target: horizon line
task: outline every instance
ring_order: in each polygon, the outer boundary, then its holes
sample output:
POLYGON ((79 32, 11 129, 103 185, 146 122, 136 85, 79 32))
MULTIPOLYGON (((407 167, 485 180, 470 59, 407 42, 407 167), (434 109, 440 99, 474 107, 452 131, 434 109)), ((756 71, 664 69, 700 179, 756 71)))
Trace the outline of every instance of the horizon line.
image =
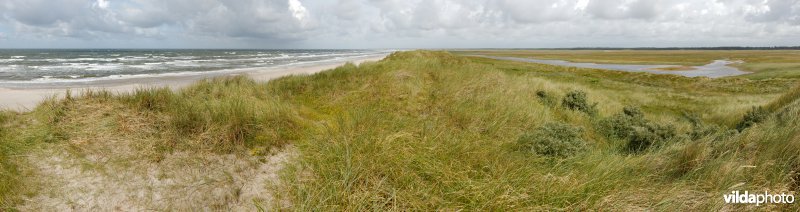
POLYGON ((607 47, 509 47, 472 47, 440 48, 138 48, 132 47, 110 48, 100 47, 102 48, 0 48, 0 50, 470 50, 474 49, 487 50, 560 50, 635 50, 639 49, 648 50, 680 50, 707 49, 712 50, 716 49, 721 50, 736 50, 765 49, 788 50, 800 50, 800 46, 709 46, 703 47, 697 46, 653 47, 642 46, 640 47, 607 47))

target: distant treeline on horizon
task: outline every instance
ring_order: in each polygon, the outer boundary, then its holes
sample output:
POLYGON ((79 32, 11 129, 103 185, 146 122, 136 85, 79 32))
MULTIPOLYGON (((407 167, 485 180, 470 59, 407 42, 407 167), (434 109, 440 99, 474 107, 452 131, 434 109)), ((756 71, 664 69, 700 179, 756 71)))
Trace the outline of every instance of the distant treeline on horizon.
POLYGON ((800 50, 800 46, 782 46, 760 47, 753 47, 731 46, 723 46, 721 47, 636 47, 630 48, 608 47, 586 47, 564 48, 515 48, 513 49, 547 50, 800 50))

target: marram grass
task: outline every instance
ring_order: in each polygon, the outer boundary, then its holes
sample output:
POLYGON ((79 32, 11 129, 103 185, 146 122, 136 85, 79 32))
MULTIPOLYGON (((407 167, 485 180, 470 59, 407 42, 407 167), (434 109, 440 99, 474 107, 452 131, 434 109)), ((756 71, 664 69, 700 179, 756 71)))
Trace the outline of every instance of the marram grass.
MULTIPOLYGON (((792 79, 751 80, 738 78, 708 79, 570 68, 458 56, 445 52, 413 51, 395 53, 381 61, 345 66, 308 76, 290 76, 263 83, 242 76, 204 80, 182 90, 142 89, 130 94, 115 95, 94 91, 59 100, 48 100, 30 113, 1 113, 0 138, 0 194, 5 208, 13 208, 34 182, 21 179, 26 162, 15 157, 36 150, 37 142, 61 142, 93 132, 136 140, 136 151, 156 161, 173 150, 218 153, 260 154, 292 144, 300 156, 283 171, 278 198, 290 203, 275 206, 295 210, 557 210, 735 210, 739 209, 798 210, 797 205, 770 205, 754 208, 744 205, 725 205, 721 196, 733 189, 792 193, 800 190, 800 125, 800 102, 792 79), (630 138, 611 135, 603 120, 623 112, 627 105, 636 107, 648 124, 669 127, 675 134, 636 152, 627 151, 630 138), (535 141, 555 151, 570 150, 557 157, 518 147, 520 138, 534 133, 549 123, 562 123, 574 132, 569 138, 581 142, 580 151, 573 151, 555 136, 535 141), (752 106, 767 107, 770 116, 740 132, 732 130, 752 106), (592 114, 562 106, 563 97, 580 90, 586 103, 593 104, 592 114)), ((636 137, 648 141, 655 134, 636 137)))

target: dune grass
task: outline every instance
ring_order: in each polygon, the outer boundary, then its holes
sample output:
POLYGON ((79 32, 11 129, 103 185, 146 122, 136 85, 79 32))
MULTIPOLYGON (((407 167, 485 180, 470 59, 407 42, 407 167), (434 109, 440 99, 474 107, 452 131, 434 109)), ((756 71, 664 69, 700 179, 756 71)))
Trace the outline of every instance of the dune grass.
MULTIPOLYGON (((302 166, 294 173, 312 172, 314 177, 298 180, 291 189, 293 202, 307 209, 363 210, 368 209, 459 209, 482 210, 545 209, 551 208, 572 209, 607 208, 720 209, 720 194, 733 184, 706 184, 705 180, 691 176, 715 172, 697 173, 711 148, 697 148, 708 144, 700 140, 726 136, 726 129, 694 141, 686 138, 692 129, 681 113, 700 114, 704 123, 726 125, 739 121, 748 108, 741 106, 766 104, 791 83, 697 79, 641 74, 624 74, 458 57, 440 53, 415 52, 394 55, 383 63, 343 68, 309 77, 292 77, 272 82, 274 86, 306 91, 301 95, 288 95, 283 98, 296 104, 313 105, 327 117, 336 117, 325 124, 325 130, 312 142, 301 145, 304 153, 302 166), (625 105, 640 105, 656 123, 676 126, 680 135, 640 154, 630 154, 625 151, 625 141, 606 137, 596 122, 602 117, 617 113, 625 105), (518 137, 554 120, 588 129, 581 135, 588 140, 591 151, 576 157, 560 160, 513 149, 518 137), (598 117, 560 107, 540 103, 535 93, 542 89, 561 97, 575 89, 587 91, 590 102, 598 102, 598 117)), ((741 177, 739 172, 730 178, 741 177)))
POLYGON ((20 150, 15 146, 16 142, 9 141, 10 133, 8 123, 11 116, 7 113, 0 113, 0 199, 4 200, 1 204, 6 205, 12 194, 11 191, 16 190, 15 188, 18 184, 18 179, 15 177, 18 176, 16 163, 12 159, 14 154, 20 150))
MULTIPOLYGON (((378 62, 349 65, 307 76, 288 76, 262 84, 243 77, 220 78, 203 81, 177 92, 167 89, 143 89, 127 95, 112 95, 105 92, 88 92, 78 97, 47 101, 30 113, 1 115, 3 175, 0 185, 11 185, 3 197, 11 208, 14 196, 32 181, 11 181, 21 174, 5 167, 25 167, 24 161, 8 160, 9 156, 31 150, 14 147, 10 152, 6 146, 30 142, 63 142, 93 132, 136 140, 136 149, 156 162, 165 154, 176 150, 217 153, 263 154, 291 143, 300 153, 297 160, 284 170, 278 198, 290 202, 274 206, 297 210, 636 210, 716 210, 754 209, 744 205, 724 205, 722 195, 734 189, 791 193, 800 190, 800 131, 799 89, 791 79, 754 80, 739 78, 710 79, 572 68, 459 56, 444 52, 414 51, 395 53, 378 62), (752 106, 764 106, 770 115, 739 132, 735 128, 752 106), (96 127, 87 118, 96 116, 110 124, 96 127), (9 135, 9 128, 21 131, 9 135)), ((797 204, 760 206, 767 210, 797 210, 797 204)))

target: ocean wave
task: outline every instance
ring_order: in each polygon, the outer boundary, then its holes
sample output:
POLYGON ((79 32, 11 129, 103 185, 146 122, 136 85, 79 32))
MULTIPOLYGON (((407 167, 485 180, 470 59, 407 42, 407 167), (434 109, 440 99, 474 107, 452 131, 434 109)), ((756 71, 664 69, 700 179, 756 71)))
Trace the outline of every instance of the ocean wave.
POLYGON ((254 52, 252 51, 199 52, 153 53, 129 53, 125 52, 117 53, 89 54, 71 54, 44 52, 50 55, 43 56, 38 52, 30 54, 34 56, 0 59, 0 70, 3 74, 0 78, 0 87, 4 84, 11 84, 22 86, 26 84, 67 83, 82 83, 96 81, 124 79, 205 74, 213 75, 250 69, 279 68, 340 61, 378 55, 385 55, 389 51, 323 51, 301 52, 292 50, 271 52, 265 51, 254 52))
POLYGON ((22 59, 0 59, 0 63, 10 63, 15 62, 22 61, 22 59))

